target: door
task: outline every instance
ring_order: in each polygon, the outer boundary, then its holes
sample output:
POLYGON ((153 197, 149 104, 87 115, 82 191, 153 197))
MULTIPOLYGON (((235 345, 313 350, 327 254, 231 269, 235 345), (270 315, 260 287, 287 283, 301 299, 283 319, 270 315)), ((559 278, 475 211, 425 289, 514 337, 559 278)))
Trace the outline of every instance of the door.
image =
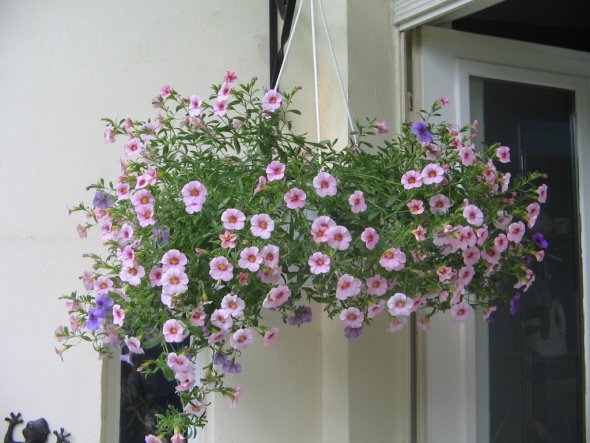
POLYGON ((466 123, 479 120, 477 141, 498 142, 511 146, 513 161, 509 170, 514 177, 530 170, 540 170, 549 174, 550 194, 541 226, 551 244, 546 259, 537 268, 537 283, 521 300, 519 309, 498 309, 489 325, 480 315, 465 325, 458 325, 441 316, 433 321, 433 331, 419 334, 417 341, 417 412, 419 442, 576 442, 588 440, 586 380, 587 359, 583 348, 589 337, 584 324, 588 301, 589 262, 584 258, 590 249, 590 238, 583 227, 589 222, 590 176, 589 99, 590 56, 585 53, 425 26, 418 31, 413 42, 414 88, 414 109, 426 108, 440 95, 447 95, 451 102, 442 113, 447 122, 466 123))

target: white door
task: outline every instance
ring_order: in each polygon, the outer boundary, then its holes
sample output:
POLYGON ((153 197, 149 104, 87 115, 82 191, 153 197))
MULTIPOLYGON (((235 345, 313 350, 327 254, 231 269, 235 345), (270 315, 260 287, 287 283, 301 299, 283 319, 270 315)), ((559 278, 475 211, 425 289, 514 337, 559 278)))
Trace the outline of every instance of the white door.
POLYGON ((550 194, 543 228, 551 242, 546 263, 538 271, 536 288, 523 297, 520 310, 511 315, 508 309, 498 313, 494 324, 488 325, 480 317, 465 325, 458 325, 441 316, 433 321, 432 331, 419 334, 417 342, 417 369, 418 441, 438 443, 508 442, 574 442, 590 440, 588 413, 585 343, 590 343, 585 313, 588 308, 588 290, 590 238, 585 227, 590 220, 590 87, 590 55, 574 51, 424 26, 418 30, 413 41, 413 109, 427 108, 440 94, 449 97, 450 103, 442 113, 446 121, 465 124, 476 118, 479 122, 478 139, 512 145, 514 174, 539 168, 549 173, 550 194))

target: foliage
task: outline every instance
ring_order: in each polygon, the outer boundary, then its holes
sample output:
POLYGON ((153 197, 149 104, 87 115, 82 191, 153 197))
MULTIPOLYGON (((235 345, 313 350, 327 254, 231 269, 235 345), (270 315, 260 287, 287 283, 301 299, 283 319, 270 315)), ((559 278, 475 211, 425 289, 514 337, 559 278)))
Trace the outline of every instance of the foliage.
POLYGON ((288 324, 299 325, 311 320, 311 301, 321 304, 329 316, 338 316, 347 337, 354 338, 378 315, 389 315, 391 332, 402 329, 413 312, 424 329, 435 312, 451 310, 453 320, 464 321, 477 306, 489 316, 497 304, 510 300, 515 294, 498 291, 499 284, 509 281, 517 288, 528 289, 535 278, 526 261, 543 259, 544 238, 522 235, 533 228, 547 187, 534 185, 540 173, 515 178, 510 188, 510 174, 498 171, 495 164, 509 162, 509 149, 495 144, 478 151, 471 143, 473 126, 458 127, 435 121, 446 100, 442 98, 414 124, 405 124, 400 135, 376 147, 369 144, 366 137, 386 133, 386 124, 369 119, 346 148, 339 151, 330 140, 316 144, 293 132, 291 117, 300 113, 290 107, 294 92, 283 95, 271 89, 261 100, 254 81, 236 86, 234 73, 228 72, 224 84, 217 86, 207 102, 196 95, 186 99, 166 85, 152 103, 160 112, 154 121, 107 120, 106 141, 112 143, 119 136, 127 137, 121 175, 116 183, 101 180, 89 187, 96 191, 92 205, 80 204, 72 210, 83 213, 86 221, 77 228, 82 237, 90 227, 99 226, 106 249, 105 255, 89 254, 94 266, 82 277, 85 289, 66 296, 71 325, 58 328, 57 334, 65 350, 81 340, 91 342, 101 355, 111 355, 123 346, 122 358, 133 365, 133 358, 158 345, 164 350, 157 359, 147 360, 137 369, 148 375, 159 371, 170 380, 176 378, 183 411, 171 408, 159 418, 157 434, 164 437, 193 431, 205 425, 208 394, 218 392, 236 402, 240 390, 224 385, 224 373, 242 371, 237 357, 259 334, 269 344, 278 332, 264 325, 264 309, 278 310, 288 324), (212 355, 202 368, 196 368, 196 355, 212 355))

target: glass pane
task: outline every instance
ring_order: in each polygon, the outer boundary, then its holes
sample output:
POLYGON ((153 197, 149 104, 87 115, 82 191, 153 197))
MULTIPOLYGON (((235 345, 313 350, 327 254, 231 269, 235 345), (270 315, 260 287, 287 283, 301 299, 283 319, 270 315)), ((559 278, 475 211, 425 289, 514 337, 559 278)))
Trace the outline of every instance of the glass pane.
POLYGON ((544 262, 533 264, 536 272, 536 284, 523 296, 518 312, 512 316, 508 307, 498 310, 488 328, 488 361, 489 383, 485 390, 489 405, 489 441, 506 443, 539 442, 584 442, 584 396, 582 340, 582 297, 580 273, 580 258, 574 137, 574 99, 572 91, 484 79, 472 79, 472 93, 481 98, 478 106, 472 106, 473 118, 482 121, 480 138, 489 143, 500 141, 511 148, 512 162, 504 169, 514 176, 535 169, 548 174, 549 198, 533 231, 542 232, 550 244, 544 262))

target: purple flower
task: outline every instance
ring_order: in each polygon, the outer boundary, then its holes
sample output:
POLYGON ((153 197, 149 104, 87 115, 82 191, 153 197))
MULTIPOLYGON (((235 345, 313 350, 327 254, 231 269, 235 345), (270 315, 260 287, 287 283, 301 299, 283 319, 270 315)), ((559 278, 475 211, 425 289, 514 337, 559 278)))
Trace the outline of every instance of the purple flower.
POLYGON ((114 300, 106 294, 102 294, 97 296, 95 302, 95 308, 94 315, 98 317, 106 318, 107 314, 111 309, 114 304, 114 300))
POLYGON ((102 191, 96 191, 93 201, 93 204, 95 208, 105 210, 109 208, 112 205, 113 201, 112 197, 108 194, 102 191))
POLYGON ((90 330, 94 331, 98 330, 105 319, 105 317, 98 314, 101 314, 94 308, 90 308, 88 313, 87 324, 87 328, 90 330))
POLYGON ((432 143, 433 139, 428 127, 427 123, 421 121, 419 122, 414 122, 411 127, 411 132, 417 136, 418 140, 424 143, 432 143))
POLYGON ((542 233, 538 232, 540 233, 535 233, 532 237, 533 240, 537 246, 543 249, 544 249, 548 248, 549 244, 542 233))
POLYGON ((523 256, 522 259, 525 265, 526 266, 530 268, 533 264, 533 260, 531 256, 523 256))
POLYGON ((132 366, 133 366, 132 359, 132 354, 130 353, 126 353, 128 354, 124 354, 120 355, 120 360, 123 362, 125 362, 132 366))
POLYGON ((222 353, 215 353, 213 359, 213 364, 217 366, 222 365, 227 361, 228 361, 227 356, 226 354, 222 353))
POLYGON ((521 293, 517 292, 512 298, 510 301, 510 312, 513 317, 517 313, 520 303, 522 297, 521 293))
POLYGON ((242 372, 242 365, 231 360, 227 360, 222 366, 223 370, 227 373, 229 373, 238 374, 242 372))
POLYGON ((168 230, 157 228, 156 227, 153 231, 152 239, 154 247, 159 248, 163 247, 164 246, 169 243, 170 238, 168 230))
POLYGON ((353 339, 358 337, 362 334, 363 328, 362 326, 358 328, 354 328, 349 326, 347 326, 344 331, 345 336, 349 339, 353 339))
POLYGON ((295 311, 295 315, 289 317, 287 322, 289 325, 300 326, 305 323, 312 322, 312 310, 310 306, 305 306, 303 307, 298 307, 295 311))

